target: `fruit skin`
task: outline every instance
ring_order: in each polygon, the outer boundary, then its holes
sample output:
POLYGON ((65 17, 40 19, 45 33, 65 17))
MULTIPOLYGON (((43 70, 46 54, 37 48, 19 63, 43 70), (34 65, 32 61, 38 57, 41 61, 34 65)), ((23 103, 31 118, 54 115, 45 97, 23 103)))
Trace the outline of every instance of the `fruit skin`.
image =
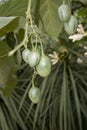
POLYGON ((39 88, 34 86, 35 87, 30 88, 28 95, 31 101, 36 104, 37 103, 40 101, 41 97, 41 93, 39 88))
POLYGON ((71 11, 70 7, 66 4, 62 4, 58 9, 58 14, 61 21, 65 22, 69 21, 71 15, 71 11))
POLYGON ((28 58, 30 55, 31 51, 28 49, 24 49, 22 53, 22 57, 25 62, 28 63, 28 58))
POLYGON ((65 31, 70 35, 74 34, 76 32, 78 25, 78 21, 75 16, 72 15, 69 21, 65 23, 64 22, 65 31))
POLYGON ((38 74, 43 77, 47 77, 50 73, 51 71, 51 63, 50 58, 44 55, 41 57, 41 59, 39 63, 36 67, 38 74))
POLYGON ((32 52, 31 50, 30 56, 28 58, 28 62, 31 67, 33 67, 37 65, 39 63, 40 59, 40 53, 37 51, 33 50, 32 52))
POLYGON ((82 3, 87 5, 87 0, 79 0, 81 3, 82 1, 82 3))

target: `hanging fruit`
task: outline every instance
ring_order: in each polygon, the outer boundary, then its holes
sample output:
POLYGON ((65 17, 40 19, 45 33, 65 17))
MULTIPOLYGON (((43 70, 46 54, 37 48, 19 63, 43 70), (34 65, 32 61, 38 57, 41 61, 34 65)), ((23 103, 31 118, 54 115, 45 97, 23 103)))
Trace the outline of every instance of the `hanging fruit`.
POLYGON ((61 21, 65 22, 69 21, 71 14, 71 10, 69 6, 70 5, 64 4, 62 4, 58 9, 58 14, 61 21))
POLYGON ((32 52, 31 50, 30 56, 28 58, 28 62, 31 67, 33 67, 37 65, 39 63, 40 59, 40 55, 39 51, 33 50, 32 52))
POLYGON ((36 104, 40 101, 41 97, 41 93, 39 88, 35 86, 31 87, 33 88, 30 88, 28 95, 31 101, 36 104))
POLYGON ((31 51, 28 49, 24 49, 22 53, 22 57, 25 62, 28 63, 28 57, 30 57, 30 55, 31 51))
POLYGON ((69 21, 65 23, 64 22, 65 31, 70 35, 74 34, 76 31, 78 26, 78 22, 77 18, 73 15, 72 15, 69 21))
POLYGON ((36 67, 38 74, 43 77, 46 77, 50 74, 51 70, 51 63, 50 58, 45 55, 42 55, 42 56, 39 63, 36 67))

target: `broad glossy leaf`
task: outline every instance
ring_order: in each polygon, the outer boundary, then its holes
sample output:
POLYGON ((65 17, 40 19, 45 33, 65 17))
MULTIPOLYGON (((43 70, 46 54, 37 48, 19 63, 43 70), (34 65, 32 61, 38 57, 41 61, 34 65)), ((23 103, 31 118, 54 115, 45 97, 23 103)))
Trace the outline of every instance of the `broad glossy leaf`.
POLYGON ((11 94, 13 90, 16 85, 17 81, 16 77, 14 75, 16 69, 15 66, 13 57, 4 56, 10 51, 10 49, 6 43, 4 42, 0 42, 0 89, 3 93, 5 96, 10 96, 10 94, 11 94))
POLYGON ((0 36, 4 36, 7 32, 13 31, 16 27, 17 28, 19 20, 19 17, 1 17, 0 20, 0 36))
POLYGON ((0 17, 0 29, 1 29, 5 26, 7 25, 15 19, 18 17, 12 17, 14 16, 10 17, 0 17))
POLYGON ((45 29, 47 33, 51 36, 52 36, 53 39, 57 38, 62 29, 63 25, 60 20, 58 16, 58 12, 57 14, 58 10, 57 12, 59 6, 60 6, 61 3, 62 5, 62 1, 60 0, 41 0, 40 15, 42 19, 44 26, 45 29))
POLYGON ((0 5, 0 16, 25 16, 25 14, 27 7, 28 0, 9 0, 9 1, 2 5, 0 5))
POLYGON ((15 31, 16 33, 20 28, 24 28, 25 26, 25 18, 23 17, 1 17, 0 30, 0 36, 3 36, 7 34, 7 32, 15 31))

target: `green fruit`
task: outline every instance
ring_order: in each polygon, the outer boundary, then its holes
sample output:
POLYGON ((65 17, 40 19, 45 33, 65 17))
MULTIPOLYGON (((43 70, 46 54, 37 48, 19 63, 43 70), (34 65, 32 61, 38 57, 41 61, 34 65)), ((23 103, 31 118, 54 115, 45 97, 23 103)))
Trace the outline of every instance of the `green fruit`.
POLYGON ((47 77, 50 73, 51 71, 51 62, 49 58, 50 57, 48 57, 44 55, 41 57, 41 59, 39 63, 36 67, 38 74, 43 77, 47 77))
POLYGON ((82 1, 82 3, 87 5, 87 0, 79 0, 81 3, 82 1))
POLYGON ((72 15, 70 19, 67 23, 64 23, 65 31, 70 35, 74 34, 76 32, 78 25, 78 21, 75 16, 72 15))
POLYGON ((40 88, 35 87, 31 87, 33 88, 30 88, 28 95, 31 101, 36 104, 37 103, 40 101, 41 97, 41 93, 39 89, 40 88))
POLYGON ((28 63, 28 58, 30 55, 31 51, 28 49, 24 49, 22 53, 22 57, 25 62, 28 63))
POLYGON ((33 67, 37 65, 39 63, 40 59, 40 53, 39 52, 34 50, 35 51, 31 51, 30 56, 28 58, 28 62, 31 67, 33 67))
POLYGON ((61 21, 65 22, 69 21, 71 15, 71 11, 70 7, 66 4, 62 4, 58 9, 58 14, 61 21))

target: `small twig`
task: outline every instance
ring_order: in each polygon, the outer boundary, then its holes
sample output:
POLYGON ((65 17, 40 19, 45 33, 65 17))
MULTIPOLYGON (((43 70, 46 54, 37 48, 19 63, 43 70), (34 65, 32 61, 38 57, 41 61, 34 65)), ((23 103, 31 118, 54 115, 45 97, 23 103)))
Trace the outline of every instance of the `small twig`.
POLYGON ((21 43, 14 48, 16 49, 14 49, 8 53, 8 56, 12 56, 17 50, 23 46, 24 46, 24 41, 21 42, 23 43, 21 43))
POLYGON ((28 38, 28 31, 29 23, 29 19, 31 19, 30 15, 31 17, 30 13, 31 5, 31 0, 29 0, 28 5, 28 7, 26 13, 26 18, 25 31, 24 38, 22 42, 11 51, 8 53, 8 56, 12 56, 15 52, 23 46, 25 46, 25 48, 27 48, 28 38))

